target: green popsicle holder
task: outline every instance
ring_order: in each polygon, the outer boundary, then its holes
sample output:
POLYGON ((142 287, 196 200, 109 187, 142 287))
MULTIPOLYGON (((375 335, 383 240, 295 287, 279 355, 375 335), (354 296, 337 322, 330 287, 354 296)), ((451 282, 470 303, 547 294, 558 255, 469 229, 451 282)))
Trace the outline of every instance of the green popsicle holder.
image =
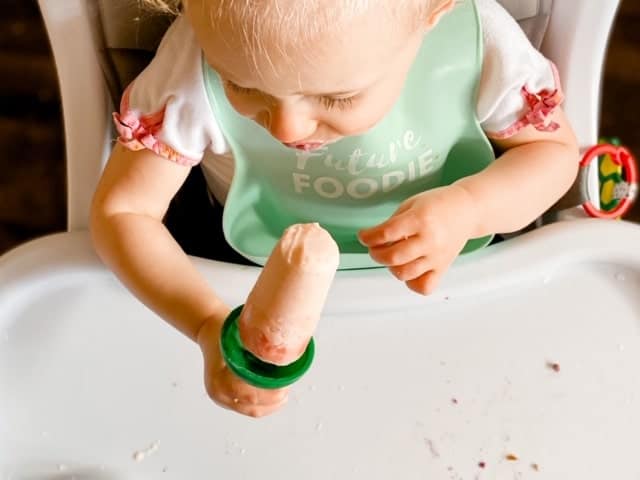
MULTIPOLYGON (((478 122, 476 114, 476 91, 482 68, 482 34, 474 0, 461 0, 425 37, 399 97, 389 113, 367 133, 341 139, 316 151, 304 152, 286 147, 255 122, 237 113, 227 99, 220 77, 203 59, 203 72, 209 103, 234 156, 234 176, 224 207, 223 228, 228 244, 245 257, 263 266, 285 229, 295 223, 317 222, 331 234, 340 249, 340 269, 351 269, 380 267, 368 254, 368 250, 358 241, 357 232, 361 229, 377 225, 390 217, 404 200, 423 191, 452 183, 482 170, 494 160, 494 153, 478 122)), ((482 248, 491 241, 492 236, 468 240, 462 253, 482 248)))
POLYGON ((256 387, 266 389, 276 389, 285 387, 297 381, 311 366, 315 352, 315 345, 312 337, 302 356, 294 362, 285 366, 278 366, 262 361, 244 348, 240 336, 238 326, 238 320, 242 311, 243 305, 239 305, 229 314, 223 325, 220 338, 220 346, 224 361, 232 372, 247 383, 256 387))

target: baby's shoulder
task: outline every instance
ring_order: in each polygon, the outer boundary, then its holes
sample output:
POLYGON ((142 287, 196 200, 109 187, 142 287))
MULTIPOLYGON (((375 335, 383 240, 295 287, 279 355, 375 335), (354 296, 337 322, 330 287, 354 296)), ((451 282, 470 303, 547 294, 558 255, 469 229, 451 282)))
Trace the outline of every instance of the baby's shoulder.
POLYGON ((483 34, 483 40, 485 48, 505 48, 512 47, 529 49, 534 48, 531 44, 525 33, 512 15, 496 0, 475 0, 477 7, 483 34))
POLYGON ((494 138, 506 138, 513 135, 530 123, 537 129, 546 128, 546 119, 552 112, 554 108, 562 102, 563 96, 559 77, 553 64, 536 49, 513 16, 495 0, 475 0, 477 6, 483 33, 483 64, 477 99, 477 109, 478 117, 485 131, 494 138), (544 105, 544 114, 536 116, 531 112, 540 110, 544 105))
POLYGON ((204 82, 202 59, 202 52, 191 27, 185 16, 179 16, 170 27, 163 38, 152 61, 133 81, 124 92, 120 104, 120 111, 116 115, 116 125, 121 143, 133 149, 148 148, 163 156, 188 164, 194 164, 200 161, 206 149, 210 149, 217 153, 226 151, 227 147, 220 128, 211 110, 204 82))
POLYGON ((181 15, 177 17, 165 34, 151 62, 135 81, 145 83, 149 85, 156 85, 160 89, 165 90, 169 87, 193 88, 194 84, 202 80, 202 52, 191 26, 186 17, 181 15))

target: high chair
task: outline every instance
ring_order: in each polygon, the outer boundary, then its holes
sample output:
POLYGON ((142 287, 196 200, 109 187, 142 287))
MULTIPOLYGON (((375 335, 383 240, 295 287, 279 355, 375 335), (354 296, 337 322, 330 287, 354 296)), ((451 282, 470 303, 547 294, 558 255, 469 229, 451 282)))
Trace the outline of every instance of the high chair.
MULTIPOLYGON (((635 440, 640 427, 640 296, 640 228, 632 223, 586 219, 554 223, 458 259, 435 294, 425 298, 413 293, 384 270, 338 272, 315 338, 317 353, 313 368, 292 388, 288 404, 276 415, 255 422, 212 405, 203 388, 201 358, 196 348, 139 303, 95 257, 86 231, 90 198, 114 138, 110 125, 114 99, 149 59, 170 20, 145 13, 131 0, 39 0, 58 69, 63 107, 68 177, 68 231, 28 242, 0 258, 0 479, 113 480, 140 478, 383 479, 539 478, 592 480, 639 477, 635 440)), ((538 47, 558 65, 567 97, 565 107, 583 148, 597 141, 601 74, 607 39, 619 0, 501 0, 538 47)), ((194 258, 195 264, 230 306, 243 303, 260 269, 194 258)))

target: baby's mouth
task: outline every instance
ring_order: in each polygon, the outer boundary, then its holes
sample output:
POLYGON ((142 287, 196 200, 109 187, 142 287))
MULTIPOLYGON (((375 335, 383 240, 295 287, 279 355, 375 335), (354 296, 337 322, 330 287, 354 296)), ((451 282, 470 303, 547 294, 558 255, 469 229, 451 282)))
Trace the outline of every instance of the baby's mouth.
POLYGON ((317 150, 324 146, 327 142, 301 142, 299 143, 284 143, 288 148, 293 148, 304 151, 310 151, 317 150))

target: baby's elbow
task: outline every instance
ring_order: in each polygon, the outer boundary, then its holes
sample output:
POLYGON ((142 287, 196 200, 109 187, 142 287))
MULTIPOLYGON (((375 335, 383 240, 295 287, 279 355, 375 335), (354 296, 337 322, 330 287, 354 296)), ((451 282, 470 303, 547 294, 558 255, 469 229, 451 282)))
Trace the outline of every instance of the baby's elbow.
POLYGON ((581 159, 579 143, 575 132, 566 118, 563 112, 558 112, 560 116, 556 119, 560 122, 561 126, 557 140, 562 148, 562 153, 558 154, 562 159, 563 170, 564 174, 563 176, 566 180, 566 186, 567 190, 574 184, 579 172, 580 159, 581 159))
POLYGON ((114 193, 109 189, 104 187, 104 182, 100 181, 93 196, 89 211, 89 233, 93 247, 98 256, 104 260, 112 245, 113 237, 115 233, 114 216, 114 193))
POLYGON ((562 149, 560 154, 562 167, 562 178, 564 181, 565 192, 568 191, 577 179, 580 167, 580 159, 581 159, 579 146, 575 140, 561 145, 562 149))
POLYGON ((108 217, 106 210, 104 199, 96 192, 91 202, 89 214, 89 232, 93 247, 100 257, 101 255, 103 244, 102 240, 105 234, 105 230, 107 229, 106 225, 108 217))

